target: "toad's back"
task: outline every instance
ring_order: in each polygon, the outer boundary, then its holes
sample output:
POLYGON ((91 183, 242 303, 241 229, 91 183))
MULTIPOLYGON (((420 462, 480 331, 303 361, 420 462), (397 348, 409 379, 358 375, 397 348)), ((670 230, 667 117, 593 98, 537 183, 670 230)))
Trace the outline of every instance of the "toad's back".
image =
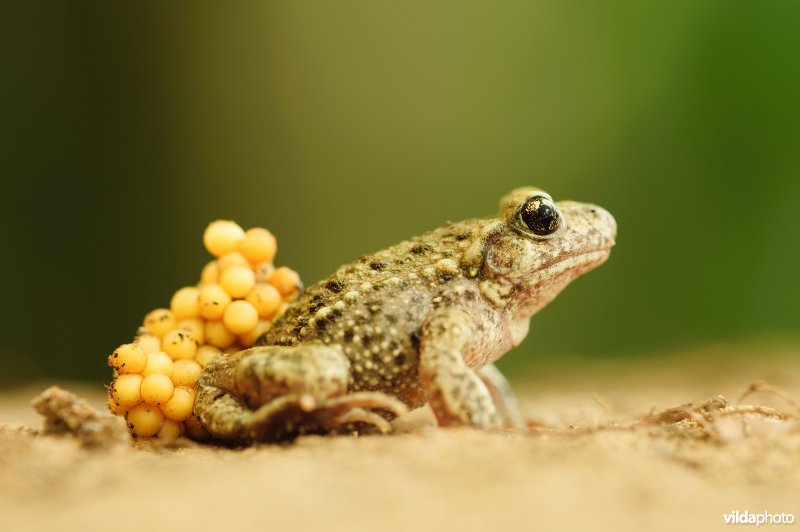
POLYGON ((442 302, 441 294, 449 286, 463 278, 459 260, 470 243, 473 229, 480 220, 468 220, 463 222, 447 225, 369 256, 363 256, 353 263, 342 267, 328 278, 306 289, 302 295, 260 340, 260 345, 293 345, 313 341, 340 345, 351 364, 353 390, 388 390, 412 405, 425 402, 417 377, 418 363, 419 330, 430 312, 442 302))

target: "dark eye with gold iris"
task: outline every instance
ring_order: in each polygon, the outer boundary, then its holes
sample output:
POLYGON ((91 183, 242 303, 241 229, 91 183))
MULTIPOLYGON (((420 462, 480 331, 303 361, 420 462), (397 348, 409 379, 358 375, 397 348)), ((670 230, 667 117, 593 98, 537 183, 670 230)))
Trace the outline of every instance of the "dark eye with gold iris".
POLYGON ((542 196, 534 196, 526 201, 520 210, 519 215, 520 219, 530 231, 537 235, 542 236, 550 235, 558 229, 560 224, 560 215, 558 210, 553 201, 546 197, 542 196))

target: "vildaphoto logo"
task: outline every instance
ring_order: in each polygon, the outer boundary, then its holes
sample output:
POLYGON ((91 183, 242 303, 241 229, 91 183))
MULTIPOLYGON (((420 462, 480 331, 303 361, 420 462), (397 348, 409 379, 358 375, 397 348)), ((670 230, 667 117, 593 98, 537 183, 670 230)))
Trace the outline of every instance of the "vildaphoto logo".
POLYGON ((790 513, 777 513, 773 514, 768 512, 754 513, 745 510, 743 512, 736 510, 727 514, 723 514, 724 524, 756 525, 754 526, 769 525, 773 525, 794 524, 795 520, 795 516, 790 513))

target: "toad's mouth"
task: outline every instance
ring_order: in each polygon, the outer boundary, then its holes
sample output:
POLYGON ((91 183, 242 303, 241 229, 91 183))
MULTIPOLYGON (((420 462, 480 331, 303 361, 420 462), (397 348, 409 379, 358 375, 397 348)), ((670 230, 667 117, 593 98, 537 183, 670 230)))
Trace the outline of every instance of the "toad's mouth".
MULTIPOLYGON (((565 254, 555 258, 541 265, 529 274, 526 285, 537 290, 544 284, 548 284, 561 279, 571 280, 603 264, 610 257, 611 245, 578 253, 565 254)), ((515 272, 509 272, 499 276, 511 283, 515 272)))
POLYGON ((584 273, 602 264, 609 258, 611 250, 611 246, 607 246, 580 253, 564 255, 544 264, 539 270, 543 278, 550 278, 571 272, 584 273))

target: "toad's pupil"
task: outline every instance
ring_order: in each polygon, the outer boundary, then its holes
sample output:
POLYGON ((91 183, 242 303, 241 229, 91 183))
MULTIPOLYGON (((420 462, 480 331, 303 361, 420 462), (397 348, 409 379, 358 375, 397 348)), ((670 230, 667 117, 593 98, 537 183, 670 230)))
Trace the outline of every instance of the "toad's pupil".
POLYGON ((524 204, 521 210, 520 215, 523 221, 532 232, 537 235, 549 235, 556 231, 559 227, 560 219, 558 210, 553 202, 547 198, 541 196, 537 196, 530 199, 524 204))

